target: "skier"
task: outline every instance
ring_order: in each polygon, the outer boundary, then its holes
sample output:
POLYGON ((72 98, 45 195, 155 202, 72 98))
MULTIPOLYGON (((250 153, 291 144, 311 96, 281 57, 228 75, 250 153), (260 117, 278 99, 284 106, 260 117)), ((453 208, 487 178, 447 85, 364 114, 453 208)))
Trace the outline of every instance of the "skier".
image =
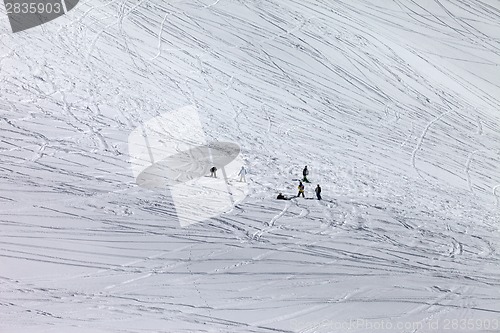
POLYGON ((212 168, 210 168, 211 175, 209 176, 214 177, 216 178, 217 177, 216 174, 217 169, 214 165, 212 168))
POLYGON ((319 184, 318 184, 315 190, 316 195, 318 200, 321 200, 322 199, 321 194, 321 188, 319 184))
POLYGON ((302 181, 309 183, 309 179, 308 181, 307 176, 309 173, 308 168, 306 165, 305 168, 303 170, 303 179, 302 181))
POLYGON ((246 177, 244 176, 248 173, 247 172, 244 166, 242 166, 240 170, 238 175, 240 176, 240 180, 238 181, 242 182, 246 182, 246 177))
POLYGON ((299 191, 297 197, 300 197, 301 194, 304 199, 305 197, 304 192, 304 188, 305 188, 302 182, 303 181, 299 181, 298 189, 299 191))

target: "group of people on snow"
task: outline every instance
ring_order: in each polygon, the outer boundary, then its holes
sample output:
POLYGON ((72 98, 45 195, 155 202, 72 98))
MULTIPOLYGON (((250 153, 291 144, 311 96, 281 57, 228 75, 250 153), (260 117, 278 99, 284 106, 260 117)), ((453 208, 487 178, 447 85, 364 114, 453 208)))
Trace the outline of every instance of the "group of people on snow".
MULTIPOLYGON (((299 180, 298 191, 297 197, 301 196, 305 199, 305 187, 303 183, 311 183, 307 178, 308 174, 309 176, 309 171, 307 166, 305 166, 302 173, 303 177, 302 180, 299 180)), ((238 174, 240 177, 239 182, 246 182, 246 177, 247 171, 243 165, 238 174)), ((315 189, 316 198, 319 200, 322 200, 321 193, 322 190, 319 184, 318 184, 315 189)), ((217 177, 216 173, 218 169, 214 166, 212 166, 209 171, 210 171, 210 177, 218 178, 217 177)), ((278 200, 289 200, 294 197, 286 197, 280 192, 277 197, 278 200)))
MULTIPOLYGON (((309 175, 309 171, 307 165, 303 170, 303 179, 299 181, 298 189, 298 193, 296 197, 300 197, 301 195, 304 199, 305 197, 305 187, 303 183, 303 182, 308 183, 310 183, 307 177, 309 175)), ((318 184, 315 189, 315 193, 318 200, 322 200, 321 193, 321 188, 319 184, 318 184)), ((277 197, 278 200, 289 200, 293 198, 293 197, 288 198, 286 197, 280 192, 277 197)))

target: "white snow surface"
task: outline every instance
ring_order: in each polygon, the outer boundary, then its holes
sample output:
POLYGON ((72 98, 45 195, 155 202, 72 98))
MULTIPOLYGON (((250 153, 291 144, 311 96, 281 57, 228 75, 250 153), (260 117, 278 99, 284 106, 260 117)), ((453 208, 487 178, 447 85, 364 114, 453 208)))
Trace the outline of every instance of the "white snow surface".
POLYGON ((34 29, 12 35, 4 9, 0 13, 0 332, 419 332, 498 332, 500 328, 500 109, 500 2, 495 0, 303 0, 111 1, 83 0, 65 16, 34 29), (152 118, 195 105, 208 140, 238 142, 247 171, 248 197, 218 217, 184 228, 179 225, 169 189, 153 191, 136 186, 127 145, 129 134, 152 118), (324 200, 274 200, 279 191, 293 196, 304 165, 309 165, 311 184, 306 184, 306 197, 313 198, 315 184, 322 184, 324 200))

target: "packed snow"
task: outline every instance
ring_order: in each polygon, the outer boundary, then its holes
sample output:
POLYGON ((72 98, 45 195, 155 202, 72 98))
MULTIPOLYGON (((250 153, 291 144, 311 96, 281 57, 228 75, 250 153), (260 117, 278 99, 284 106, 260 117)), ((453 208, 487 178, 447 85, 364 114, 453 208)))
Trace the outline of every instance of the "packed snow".
MULTIPOLYGON (((24 32, 12 34, 4 8, 0 5, 0 332, 302 332, 496 332, 500 331, 500 2, 493 0, 292 0, 114 1, 82 0, 68 15, 24 32), (234 142, 242 149, 239 161, 248 170, 245 196, 218 215, 188 226, 180 224, 173 197, 189 202, 190 194, 169 187, 145 188, 137 183, 130 137, 147 123, 186 108, 195 109, 207 142, 234 142), (294 197, 305 164, 310 170, 305 199, 275 200, 278 192, 294 197), (318 183, 323 189, 321 201, 315 200, 314 189, 318 183)), ((193 205, 192 212, 204 215, 203 205, 193 205)), ((237 182, 237 173, 229 173, 230 182, 237 182)))

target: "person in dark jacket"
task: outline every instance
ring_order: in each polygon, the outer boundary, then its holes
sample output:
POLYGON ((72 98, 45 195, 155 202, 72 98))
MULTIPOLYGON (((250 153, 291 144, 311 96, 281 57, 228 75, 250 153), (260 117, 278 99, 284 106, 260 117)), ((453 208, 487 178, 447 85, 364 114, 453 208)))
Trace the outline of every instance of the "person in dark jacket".
POLYGON ((216 174, 217 169, 214 165, 211 169, 210 167, 210 174, 211 172, 210 176, 212 177, 216 177, 215 178, 217 177, 216 174))
POLYGON ((287 200, 287 198, 280 192, 277 197, 278 200, 287 200))
POLYGON ((315 192, 318 200, 321 200, 322 199, 321 194, 321 188, 319 184, 318 184, 316 188, 315 187, 315 192))
POLYGON ((307 178, 307 177, 309 173, 308 168, 306 165, 305 168, 303 170, 303 177, 302 181, 306 182, 310 182, 309 181, 307 178))

